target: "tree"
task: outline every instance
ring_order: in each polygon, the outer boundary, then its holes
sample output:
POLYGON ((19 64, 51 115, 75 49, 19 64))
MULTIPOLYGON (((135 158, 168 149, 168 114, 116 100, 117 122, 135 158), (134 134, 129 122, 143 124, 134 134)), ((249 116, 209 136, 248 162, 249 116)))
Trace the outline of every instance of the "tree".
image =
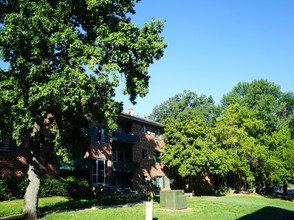
POLYGON ((244 186, 253 186, 256 182, 256 178, 258 175, 258 169, 260 165, 264 163, 268 150, 265 146, 260 143, 259 136, 264 134, 265 130, 265 124, 262 120, 258 119, 255 112, 247 107, 236 104, 231 104, 226 108, 221 116, 216 119, 216 125, 213 129, 213 135, 215 138, 215 144, 220 148, 225 150, 228 157, 231 169, 230 170, 231 175, 233 175, 233 186, 239 188, 239 189, 244 186))
POLYGON ((293 183, 294 174, 294 141, 291 137, 290 131, 288 127, 283 125, 279 130, 274 132, 270 135, 266 135, 262 137, 262 141, 268 148, 266 159, 258 171, 261 178, 262 183, 266 186, 267 192, 275 186, 284 186, 285 192, 289 183, 293 183))
MULTIPOLYGON (((192 163, 196 162, 194 156, 196 156, 195 152, 200 149, 206 136, 206 131, 207 127, 205 123, 204 117, 195 111, 186 109, 177 119, 172 119, 174 118, 167 119, 166 127, 164 135, 165 141, 165 152, 162 159, 171 166, 178 168, 178 171, 181 176, 200 174, 199 173, 201 169, 195 169, 195 167, 192 168, 190 162, 192 163)), ((199 157, 197 161, 200 161, 199 157)))
POLYGON ((154 107, 153 111, 149 117, 151 119, 160 122, 164 122, 165 119, 170 118, 176 118, 179 113, 183 111, 187 108, 191 109, 195 109, 205 116, 206 120, 212 120, 219 111, 213 100, 211 96, 207 97, 205 95, 201 95, 199 96, 195 93, 191 91, 186 91, 186 90, 182 93, 176 94, 176 95, 170 98, 166 101, 154 107))
MULTIPOLYGON (((254 129, 247 130, 247 134, 254 139, 256 144, 251 146, 264 146, 265 151, 263 150, 257 151, 261 157, 257 158, 255 168, 251 167, 250 170, 255 172, 255 184, 262 186, 266 185, 267 190, 268 190, 275 185, 285 185, 289 183, 293 177, 290 175, 293 168, 291 153, 293 150, 294 110, 294 96, 292 92, 282 93, 279 86, 266 80, 262 79, 260 80, 254 80, 250 83, 240 83, 229 93, 223 97, 222 103, 226 113, 233 105, 239 105, 238 108, 245 107, 252 111, 256 120, 261 120, 265 127, 264 132, 255 132, 254 129)), ((225 131, 229 131, 231 127, 232 123, 225 125, 225 131)), ((224 121, 227 123, 235 116, 228 116, 224 121)), ((243 139, 239 137, 234 139, 239 142, 243 139)), ((231 135, 231 140, 235 135, 231 135)), ((220 131, 219 134, 225 134, 220 131)))
POLYGON ((254 110, 257 114, 258 118, 266 122, 267 131, 272 132, 275 128, 276 116, 280 110, 281 112, 282 94, 280 87, 277 85, 264 79, 259 80, 254 80, 249 83, 245 82, 241 82, 236 85, 228 94, 224 95, 221 101, 224 108, 232 104, 239 104, 247 107, 254 110))
POLYGON ((191 91, 185 91, 182 93, 177 94, 154 108, 152 113, 149 118, 156 120, 166 125, 164 137, 165 143, 165 152, 162 158, 169 167, 174 170, 186 181, 189 181, 190 190, 198 191, 200 194, 206 190, 200 189, 195 185, 196 179, 200 179, 204 176, 212 174, 219 174, 224 173, 227 168, 225 164, 225 156, 219 156, 223 153, 223 149, 215 149, 211 144, 210 129, 216 117, 220 112, 220 108, 214 104, 212 97, 206 97, 204 94, 199 96, 195 93, 191 91))
POLYGON ((150 117, 165 124, 165 152, 162 159, 168 166, 175 169, 180 176, 190 180, 190 184, 195 186, 195 177, 206 176, 213 177, 215 190, 226 185, 239 189, 247 187, 262 186, 266 185, 268 190, 275 185, 287 186, 293 179, 293 139, 294 97, 292 92, 284 93, 280 91, 280 87, 266 80, 255 80, 250 83, 240 83, 222 99, 222 112, 214 103, 211 97, 199 96, 190 91, 178 94, 154 108, 150 117))
POLYGON ((0 127, 2 140, 11 135, 19 145, 25 142, 28 146, 29 155, 28 162, 29 166, 28 173, 29 184, 25 193, 24 217, 28 219, 36 219, 36 213, 40 183, 39 176, 39 160, 38 156, 41 143, 51 143, 54 147, 55 152, 64 159, 69 159, 73 152, 79 145, 79 138, 84 137, 81 128, 90 126, 92 121, 96 120, 108 130, 114 129, 116 119, 122 108, 122 103, 114 101, 115 89, 119 84, 121 77, 125 77, 124 93, 129 94, 130 100, 134 103, 137 96, 144 97, 148 91, 148 67, 156 59, 160 59, 166 46, 162 36, 163 22, 159 20, 153 20, 141 28, 131 22, 131 15, 135 13, 134 7, 137 0, 113 0, 54 1, 48 0, 42 1, 0 0, 0 43, 1 59, 9 65, 8 69, 0 69, 0 127))
POLYGON ((194 193, 202 193, 206 190, 210 191, 213 187, 205 189, 200 189, 196 179, 202 179, 203 175, 205 177, 215 175, 223 176, 227 173, 229 169, 225 152, 223 149, 214 147, 211 135, 211 128, 208 123, 203 114, 194 109, 187 108, 178 114, 177 118, 168 118, 164 121, 166 126, 164 136, 165 143, 164 152, 162 159, 169 167, 175 169, 180 176, 189 181, 189 189, 194 191, 194 193))
MULTIPOLYGON (((277 115, 282 122, 283 120, 283 123, 286 123, 290 130, 292 140, 294 137, 294 93, 292 92, 285 92, 287 93, 283 93, 281 99, 280 110, 277 115)), ((279 124, 281 124, 280 122, 279 124)))

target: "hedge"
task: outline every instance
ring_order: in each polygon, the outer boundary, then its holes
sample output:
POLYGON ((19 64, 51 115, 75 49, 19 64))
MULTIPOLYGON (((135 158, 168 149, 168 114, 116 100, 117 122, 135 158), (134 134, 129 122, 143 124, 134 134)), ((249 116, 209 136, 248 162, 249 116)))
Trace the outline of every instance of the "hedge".
MULTIPOLYGON (((40 189, 39 196, 40 197, 63 196, 76 197, 82 196, 83 197, 92 195, 91 188, 87 180, 83 179, 79 179, 72 177, 68 177, 66 178, 41 178, 41 185, 40 189)), ((24 198, 25 191, 28 184, 28 179, 0 179, 0 201, 18 199, 24 198)))

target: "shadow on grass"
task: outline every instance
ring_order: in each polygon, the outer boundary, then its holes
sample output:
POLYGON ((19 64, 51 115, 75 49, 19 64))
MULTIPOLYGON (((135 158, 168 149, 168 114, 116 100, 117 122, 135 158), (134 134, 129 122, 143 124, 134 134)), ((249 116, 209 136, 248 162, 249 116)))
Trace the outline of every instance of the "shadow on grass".
POLYGON ((271 194, 258 194, 266 198, 276 199, 280 199, 290 201, 294 201, 294 194, 284 194, 278 193, 275 193, 271 194))
POLYGON ((38 213, 42 213, 41 216, 42 217, 48 213, 65 211, 66 210, 72 210, 79 209, 90 208, 96 206, 98 206, 99 202, 98 199, 94 198, 70 198, 68 201, 60 202, 49 205, 47 205, 43 207, 39 207, 38 211, 40 212, 38 213))
MULTIPOLYGON (((99 202, 97 198, 88 197, 86 198, 71 198, 70 197, 68 201, 63 201, 51 204, 47 204, 47 205, 42 207, 38 207, 38 217, 41 218, 50 213, 52 213, 57 212, 55 213, 67 211, 84 209, 93 207, 98 206, 99 202)), ((6 216, 0 217, 1 220, 19 220, 23 219, 22 214, 14 214, 16 215, 6 216)))
MULTIPOLYGON (((60 212, 78 210, 84 209, 101 206, 101 208, 114 207, 119 207, 126 204, 140 202, 137 200, 128 200, 120 199, 106 198, 102 200, 102 204, 100 204, 100 200, 97 198, 88 197, 90 198, 70 198, 68 201, 60 202, 51 205, 47 205, 43 207, 39 207, 39 213, 40 213, 39 217, 43 217, 49 213, 60 212)), ((128 206, 132 206, 131 204, 128 206)))
POLYGON ((294 220, 294 211, 292 211, 275 207, 272 207, 268 206, 270 207, 265 207, 255 212, 244 216, 238 219, 239 220, 255 220, 259 219, 276 220, 294 220))

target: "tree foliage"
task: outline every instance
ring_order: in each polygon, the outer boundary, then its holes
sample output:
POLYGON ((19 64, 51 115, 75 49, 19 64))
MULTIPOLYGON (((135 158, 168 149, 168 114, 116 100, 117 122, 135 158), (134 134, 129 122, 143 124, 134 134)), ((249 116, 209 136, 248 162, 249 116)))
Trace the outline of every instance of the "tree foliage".
POLYGON ((292 92, 283 93, 278 85, 263 79, 260 80, 254 80, 250 83, 239 83, 231 92, 224 96, 222 101, 225 111, 237 102, 240 107, 247 107, 254 113, 253 117, 264 124, 264 130, 259 130, 259 132, 249 132, 250 136, 256 140, 257 146, 263 146, 263 150, 260 149, 253 146, 252 147, 260 157, 255 159, 255 167, 250 168, 251 172, 254 171, 254 184, 260 186, 266 185, 268 190, 275 185, 286 185, 292 181, 293 181, 293 165, 288 161, 293 159, 291 153, 294 149, 293 140, 293 113, 294 104, 293 99, 294 97, 292 92))
POLYGON ((205 118, 208 121, 213 119, 218 112, 217 107, 214 102, 211 96, 207 97, 204 95, 199 96, 195 93, 191 91, 186 91, 186 90, 182 93, 176 94, 176 95, 170 98, 166 101, 154 107, 153 112, 150 114, 149 118, 156 121, 160 122, 164 122, 165 119, 170 118, 177 118, 177 115, 181 112, 188 108, 189 109, 194 109, 201 113, 205 118))
POLYGON ((262 178, 261 177, 261 182, 269 188, 269 189, 276 185, 281 186, 287 185, 289 183, 293 182, 294 172, 294 158, 293 154, 294 150, 294 141, 291 137, 291 135, 288 127, 284 127, 279 130, 274 132, 270 135, 266 135, 261 139, 267 147, 268 145, 268 149, 265 162, 259 170, 259 174, 262 178))
MULTIPOLYGON (((114 101, 115 89, 121 81, 122 76, 125 80, 124 94, 129 94, 130 101, 134 103, 137 96, 143 97, 147 94, 149 81, 148 70, 149 65, 163 56, 163 51, 166 45, 162 36, 163 22, 159 20, 152 20, 141 28, 135 24, 131 23, 131 15, 135 13, 134 7, 137 1, 133 0, 102 1, 98 0, 68 1, 44 1, 0 0, 0 49, 1 59, 8 64, 8 69, 0 69, 0 127, 2 140, 11 135, 16 140, 17 144, 26 143, 29 147, 31 165, 29 171, 35 173, 36 179, 31 179, 31 183, 38 179, 38 150, 40 143, 50 143, 54 146, 55 152, 65 159, 70 159, 70 151, 80 145, 80 139, 83 135, 81 128, 89 126, 95 120, 109 130, 113 129, 118 115, 122 109, 122 103, 114 101)), ((38 180, 35 188, 34 195, 38 192, 38 180)))
POLYGON ((235 178, 233 183, 236 188, 244 185, 249 186, 253 185, 256 174, 257 166, 265 160, 265 156, 267 151, 266 147, 259 143, 258 139, 259 135, 262 135, 265 130, 265 126, 262 120, 256 119, 255 112, 246 107, 242 106, 239 104, 232 104, 226 108, 221 116, 217 118, 216 126, 213 133, 216 138, 216 143, 218 147, 226 150, 227 154, 230 158, 229 162, 232 169, 230 172, 234 174, 235 178))
POLYGON ((231 105, 229 104, 234 104, 238 103, 243 106, 245 106, 255 111, 257 115, 257 117, 265 122, 269 132, 275 130, 276 119, 276 115, 284 110, 286 106, 283 104, 286 104, 282 101, 288 98, 284 97, 283 99, 283 94, 281 91, 280 86, 277 85, 264 79, 254 80, 249 83, 245 82, 241 82, 236 86, 228 94, 224 95, 221 101, 224 107, 231 105))
POLYGON ((163 159, 172 166, 177 168, 180 175, 185 176, 190 175, 194 175, 199 174, 205 165, 206 160, 205 156, 200 158, 199 153, 203 154, 202 150, 206 147, 204 140, 206 136, 206 131, 207 127, 205 122, 204 117, 197 112, 192 110, 187 110, 183 112, 178 118, 174 119, 173 118, 168 121, 164 136, 166 141, 165 154, 163 155, 163 159))
POLYGON ((0 45, 2 59, 10 64, 8 71, 2 70, 1 79, 1 113, 7 115, 7 120, 0 122, 4 129, 10 126, 16 140, 20 143, 27 128, 33 129, 34 120, 42 121, 47 113, 52 113, 56 124, 60 127, 59 132, 69 129, 67 123, 74 119, 78 123, 88 122, 94 118, 99 118, 102 123, 113 128, 115 115, 121 110, 121 104, 113 101, 114 89, 118 85, 120 73, 124 74, 126 81, 125 93, 130 94, 130 100, 134 102, 137 95, 144 96, 148 91, 148 67, 155 59, 159 59, 163 54, 163 49, 166 45, 159 34, 162 30, 163 26, 162 22, 157 20, 152 21, 141 28, 130 22, 129 14, 134 12, 134 1, 22 1, 1 1, 1 19, 2 23, 0 45))
POLYGON ((155 108, 150 116, 154 119, 158 119, 166 124, 165 135, 165 153, 161 158, 170 166, 177 170, 179 175, 183 177, 191 176, 198 177, 204 174, 209 176, 217 182, 222 181, 217 185, 232 187, 239 190, 250 187, 265 187, 269 190, 274 186, 286 186, 293 181, 294 160, 293 120, 294 97, 292 92, 281 92, 280 86, 263 79, 253 81, 249 83, 240 83, 222 98, 222 111, 219 111, 220 107, 215 106, 211 97, 207 99, 203 96, 198 96, 191 91, 176 95, 155 108), (212 118, 213 123, 206 118, 212 118))

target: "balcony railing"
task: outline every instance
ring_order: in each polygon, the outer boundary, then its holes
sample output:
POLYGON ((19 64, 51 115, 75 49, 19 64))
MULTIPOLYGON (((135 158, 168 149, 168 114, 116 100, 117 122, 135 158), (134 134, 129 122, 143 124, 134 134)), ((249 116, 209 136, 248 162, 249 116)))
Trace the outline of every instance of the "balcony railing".
POLYGON ((58 168, 61 170, 72 170, 70 171, 77 170, 91 170, 92 168, 92 164, 93 160, 89 158, 86 159, 80 158, 73 160, 69 163, 71 164, 65 165, 67 164, 63 164, 58 168))
POLYGON ((121 142, 130 143, 135 143, 136 141, 136 136, 134 135, 124 133, 116 131, 113 131, 112 134, 113 136, 113 140, 121 142))
POLYGON ((113 162, 113 171, 129 172, 133 172, 134 171, 138 168, 139 168, 139 163, 129 162, 123 163, 125 162, 113 162))

